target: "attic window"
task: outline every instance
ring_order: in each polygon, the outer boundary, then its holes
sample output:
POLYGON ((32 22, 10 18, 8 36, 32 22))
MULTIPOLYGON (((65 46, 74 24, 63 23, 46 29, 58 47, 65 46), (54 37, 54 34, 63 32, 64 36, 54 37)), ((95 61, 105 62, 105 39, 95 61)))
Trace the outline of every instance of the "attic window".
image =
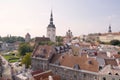
POLYGON ((102 66, 99 66, 99 70, 103 69, 102 68, 102 66))
POLYGON ((92 61, 90 60, 89 59, 88 64, 92 64, 92 61))
POLYGON ((64 56, 62 54, 61 58, 64 59, 64 56))
POLYGON ((112 75, 110 72, 107 74, 112 75))
POLYGON ((117 72, 115 75, 119 75, 117 72))
POLYGON ((79 64, 75 64, 73 68, 79 70, 80 68, 79 64))
POLYGON ((103 80, 106 80, 105 76, 104 78, 103 76, 103 80))

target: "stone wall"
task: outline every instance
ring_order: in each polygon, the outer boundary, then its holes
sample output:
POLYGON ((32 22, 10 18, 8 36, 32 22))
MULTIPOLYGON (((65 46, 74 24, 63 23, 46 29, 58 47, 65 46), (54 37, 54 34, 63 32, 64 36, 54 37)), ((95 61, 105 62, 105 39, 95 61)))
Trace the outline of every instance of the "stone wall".
POLYGON ((93 72, 85 71, 81 70, 77 70, 67 67, 57 65, 51 64, 49 64, 49 69, 53 71, 53 73, 61 76, 62 80, 98 80, 98 74, 93 72))
POLYGON ((118 75, 99 75, 99 80, 120 80, 120 76, 118 75))
POLYGON ((73 68, 62 66, 54 64, 49 63, 47 59, 45 59, 37 57, 33 57, 32 60, 32 66, 33 70, 39 70, 40 69, 44 71, 48 70, 52 70, 53 73, 57 75, 60 75, 62 80, 120 80, 120 76, 118 75, 103 75, 105 74, 101 75, 99 73, 83 70, 73 69, 73 68))
POLYGON ((46 59, 41 58, 37 57, 32 57, 31 65, 33 70, 39 70, 39 69, 44 71, 48 70, 48 60, 46 59))

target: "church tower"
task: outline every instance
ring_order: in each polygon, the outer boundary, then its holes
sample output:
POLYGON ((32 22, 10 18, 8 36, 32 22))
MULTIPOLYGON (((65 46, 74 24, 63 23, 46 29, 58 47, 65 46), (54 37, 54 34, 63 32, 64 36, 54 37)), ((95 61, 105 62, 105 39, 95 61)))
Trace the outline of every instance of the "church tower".
POLYGON ((50 38, 50 39, 52 42, 56 42, 56 28, 54 24, 53 23, 53 15, 51 10, 50 21, 50 22, 47 28, 47 37, 50 38))
POLYGON ((109 28, 108 33, 111 33, 112 32, 111 27, 111 25, 109 25, 109 28))
POLYGON ((29 42, 31 40, 31 36, 28 32, 25 36, 25 42, 29 42))

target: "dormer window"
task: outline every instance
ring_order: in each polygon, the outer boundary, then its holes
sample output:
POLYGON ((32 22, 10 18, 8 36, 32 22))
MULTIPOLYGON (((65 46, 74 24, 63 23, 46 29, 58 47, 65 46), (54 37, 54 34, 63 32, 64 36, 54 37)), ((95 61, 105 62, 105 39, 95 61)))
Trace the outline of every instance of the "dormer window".
POLYGON ((115 75, 119 75, 117 72, 115 75))
POLYGON ((106 80, 105 76, 104 78, 103 76, 103 80, 106 80))
POLYGON ((75 64, 73 68, 79 70, 80 68, 79 64, 75 64))
POLYGON ((88 64, 92 64, 92 61, 90 60, 89 59, 88 64))
POLYGON ((108 74, 111 75, 112 75, 110 71, 108 74))

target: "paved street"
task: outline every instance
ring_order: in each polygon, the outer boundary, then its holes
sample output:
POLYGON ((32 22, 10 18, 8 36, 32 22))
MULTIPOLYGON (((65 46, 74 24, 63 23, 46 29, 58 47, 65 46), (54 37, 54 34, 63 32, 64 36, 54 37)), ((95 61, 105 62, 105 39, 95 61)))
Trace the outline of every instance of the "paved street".
POLYGON ((11 69, 9 65, 8 66, 8 61, 5 59, 3 59, 5 58, 0 55, 2 59, 2 62, 3 60, 5 64, 3 66, 3 74, 2 74, 4 78, 9 79, 11 79, 11 69))

